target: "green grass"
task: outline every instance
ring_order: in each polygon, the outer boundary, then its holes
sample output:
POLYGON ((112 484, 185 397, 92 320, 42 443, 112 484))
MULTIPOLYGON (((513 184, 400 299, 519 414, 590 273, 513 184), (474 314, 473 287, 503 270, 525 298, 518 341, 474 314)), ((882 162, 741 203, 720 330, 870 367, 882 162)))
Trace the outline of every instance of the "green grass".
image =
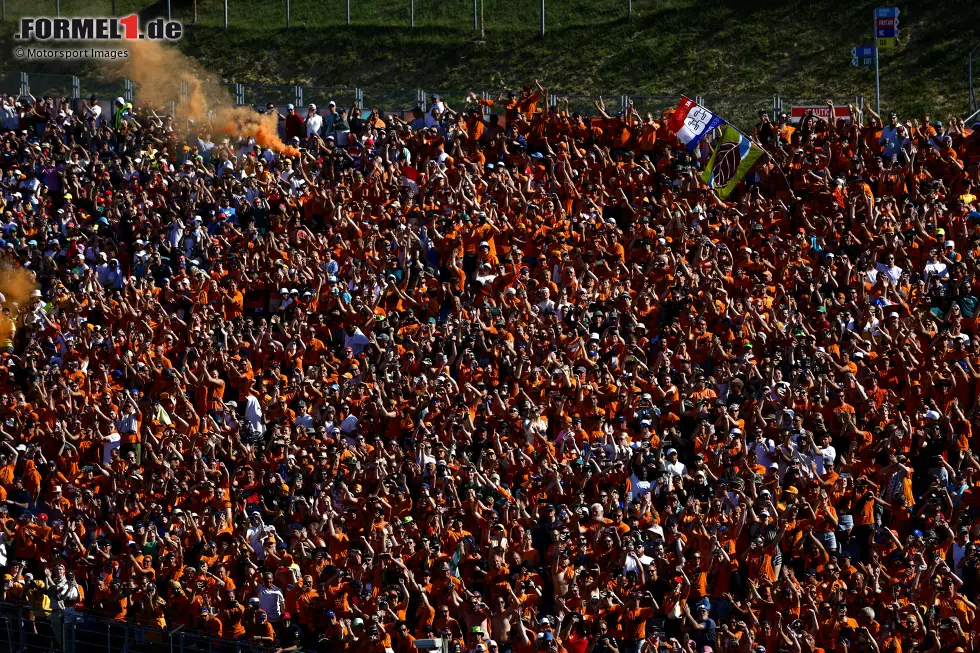
MULTIPOLYGON (((364 87, 366 103, 412 105, 416 88, 463 91, 515 86, 536 78, 557 94, 660 96, 684 94, 706 96, 708 106, 738 122, 750 121, 755 110, 780 95, 785 103, 822 102, 829 96, 842 103, 861 95, 873 106, 874 69, 850 67, 850 48, 870 43, 874 2, 834 0, 815 2, 804 0, 634 0, 632 22, 626 17, 626 0, 547 0, 547 35, 539 38, 539 0, 484 0, 486 42, 474 43, 472 0, 415 0, 415 28, 409 28, 409 0, 351 0, 352 27, 346 27, 345 0, 291 0, 291 29, 285 30, 285 0, 230 0, 230 30, 223 30, 223 3, 217 0, 198 0, 198 24, 189 27, 179 47, 226 81, 339 88, 364 87), (376 88, 406 90, 400 94, 381 94, 376 88)), ((929 111, 936 119, 966 112, 967 103, 967 52, 979 43, 980 3, 949 0, 900 4, 901 45, 881 54, 882 106, 913 117, 929 111)), ((53 15, 54 1, 7 0, 8 22, 0 32, 0 47, 9 49, 13 15, 53 15)), ((90 74, 101 72, 85 66, 31 65, 6 58, 0 66, 8 71, 90 74)), ((108 15, 110 5, 106 0, 63 0, 62 15, 108 15)), ((249 101, 291 96, 291 89, 250 91, 249 101)), ((190 1, 173 2, 173 17, 189 23, 193 14, 190 1)), ((117 0, 117 14, 141 8, 138 0, 117 0)), ((306 98, 343 97, 342 91, 307 91, 306 98)), ((659 110, 666 100, 637 100, 642 109, 659 110)), ((160 2, 141 12, 144 17, 164 14, 166 5, 160 2)))

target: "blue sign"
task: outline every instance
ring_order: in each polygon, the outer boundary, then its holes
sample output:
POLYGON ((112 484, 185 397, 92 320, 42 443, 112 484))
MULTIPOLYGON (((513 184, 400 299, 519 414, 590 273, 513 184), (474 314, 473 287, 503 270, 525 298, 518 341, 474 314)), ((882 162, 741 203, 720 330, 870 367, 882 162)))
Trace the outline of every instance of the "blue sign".
POLYGON ((874 46, 859 46, 852 49, 852 56, 860 58, 874 57, 874 46))
POLYGON ((875 37, 878 41, 879 47, 891 47, 890 45, 886 46, 882 46, 882 43, 890 44, 898 37, 899 17, 899 11, 897 7, 891 7, 887 8, 877 8, 875 11, 875 37))

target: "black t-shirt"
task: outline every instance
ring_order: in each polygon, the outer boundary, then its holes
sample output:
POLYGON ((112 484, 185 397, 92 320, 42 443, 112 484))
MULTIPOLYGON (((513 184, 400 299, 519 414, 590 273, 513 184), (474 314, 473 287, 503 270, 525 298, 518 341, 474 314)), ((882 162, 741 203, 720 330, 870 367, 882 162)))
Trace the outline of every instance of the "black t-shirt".
POLYGON ((300 640, 301 634, 298 627, 292 623, 287 626, 283 625, 280 626, 279 637, 280 648, 287 648, 298 645, 300 640))
POLYGON ((9 512, 12 518, 17 519, 25 512, 25 509, 20 506, 14 504, 29 504, 31 500, 31 496, 27 490, 23 488, 17 490, 13 490, 9 493, 8 498, 13 503, 9 504, 9 512))
POLYGON ((963 582, 961 590, 965 596, 974 596, 980 587, 980 559, 973 557, 967 559, 963 562, 961 574, 963 582))
POLYGON ((349 126, 349 130, 354 134, 359 134, 364 123, 360 111, 352 111, 349 116, 347 122, 349 126))
POLYGON ((931 467, 937 467, 941 465, 940 461, 945 447, 945 443, 942 437, 930 437, 925 443, 922 449, 920 458, 918 458, 926 464, 919 467, 925 471, 926 466, 931 467))
POLYGON ((758 138, 760 143, 765 146, 768 146, 772 145, 775 139, 776 131, 775 126, 770 122, 768 121, 764 123, 762 122, 757 123, 756 128, 758 131, 758 138))

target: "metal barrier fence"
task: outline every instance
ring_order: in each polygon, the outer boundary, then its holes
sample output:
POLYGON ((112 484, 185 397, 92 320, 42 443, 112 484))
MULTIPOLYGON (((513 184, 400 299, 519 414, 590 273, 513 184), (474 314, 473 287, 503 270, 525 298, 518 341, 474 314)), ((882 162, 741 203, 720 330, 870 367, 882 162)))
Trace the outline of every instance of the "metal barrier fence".
MULTIPOLYGON (((426 104, 427 99, 419 89, 392 89, 367 88, 360 89, 361 107, 378 107, 390 112, 409 111, 417 106, 421 108, 426 104)), ((338 106, 342 106, 341 101, 337 100, 338 106)), ((345 103, 349 106, 350 102, 345 103)))
MULTIPOLYGON (((364 89, 336 87, 328 87, 300 86, 302 97, 302 101, 296 106, 303 106, 303 103, 315 103, 321 110, 325 110, 330 101, 335 102, 338 108, 349 108, 355 99, 361 100, 363 107, 363 99, 364 89)), ((400 107, 381 104, 389 110, 398 110, 400 107)))
POLYGON ((644 119, 648 113, 652 115, 658 119, 664 110, 675 108, 681 96, 628 96, 628 100, 632 100, 634 108, 644 119))
MULTIPOLYGON (((271 102, 277 105, 289 104, 297 102, 296 86, 290 85, 245 85, 245 99, 244 104, 251 105, 264 105, 271 102)), ((298 104, 302 104, 301 97, 298 104)))
MULTIPOLYGON (((4 0, 0 5, 0 19, 15 20, 23 16, 123 16, 136 11, 147 17, 163 17, 201 26, 231 28, 261 26, 262 30, 352 27, 442 28, 480 35, 484 29, 522 31, 540 35, 565 29, 594 25, 594 7, 580 0, 561 2, 557 0, 375 0, 368 2, 353 0, 288 0, 260 3, 225 0, 217 2, 187 2, 143 0, 87 0, 83 3, 67 0, 4 0)), ((638 19, 658 9, 654 0, 620 0, 615 5, 603 5, 603 19, 618 20, 638 19)))
POLYGON ((269 649, 243 642, 209 637, 187 632, 180 629, 164 630, 145 625, 109 620, 85 613, 65 612, 55 613, 51 616, 33 615, 27 607, 8 603, 0 603, 0 647, 12 653, 36 653, 52 651, 66 653, 198 653, 264 653, 269 649))
MULTIPOLYGON (((221 85, 231 102, 241 105, 264 106, 270 102, 278 106, 293 104, 299 109, 313 102, 323 111, 331 100, 339 107, 349 107, 356 98, 362 109, 369 110, 376 107, 386 112, 406 112, 417 106, 427 110, 433 96, 437 96, 451 107, 458 110, 463 107, 470 92, 454 90, 361 88, 310 86, 285 84, 273 85, 232 83, 221 85)), ((30 93, 36 97, 51 96, 57 98, 88 98, 94 94, 103 99, 121 96, 132 102, 139 90, 128 80, 104 80, 65 75, 8 72, 0 74, 0 93, 15 94, 30 93)), ((740 128, 751 129, 757 122, 759 109, 775 112, 789 111, 792 106, 823 106, 828 98, 813 99, 777 96, 695 96, 698 102, 740 128)), ((664 110, 675 107, 681 95, 650 96, 644 95, 593 95, 552 93, 542 104, 564 106, 567 97, 569 112, 589 116, 597 116, 596 102, 601 99, 607 113, 613 115, 626 109, 630 101, 642 118, 649 112, 657 119, 664 110)), ((863 107, 863 96, 832 97, 837 106, 852 104, 863 107)), ((496 100, 498 92, 476 91, 478 97, 496 100)), ((169 100, 178 112, 185 97, 178 96, 169 100)))

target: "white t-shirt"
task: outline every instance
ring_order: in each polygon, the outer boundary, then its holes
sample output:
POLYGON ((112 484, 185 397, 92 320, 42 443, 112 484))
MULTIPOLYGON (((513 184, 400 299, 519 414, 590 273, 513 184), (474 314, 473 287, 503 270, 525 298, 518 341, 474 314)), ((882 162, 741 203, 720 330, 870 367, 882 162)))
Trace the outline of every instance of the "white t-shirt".
POLYGON ((175 220, 168 224, 167 239, 168 245, 172 248, 178 247, 183 234, 183 225, 179 220, 175 220))
POLYGON ((835 462, 836 458, 836 451, 833 446, 828 446, 824 448, 816 448, 813 453, 809 456, 809 460, 815 464, 817 475, 822 475, 826 473, 825 462, 835 462))
POLYGON ((640 497, 651 492, 654 485, 649 481, 641 481, 635 474, 630 477, 631 484, 630 495, 630 500, 640 497))
POLYGON ((674 463, 668 463, 666 466, 668 470, 672 474, 676 476, 683 476, 687 474, 687 469, 686 465, 678 461, 674 463))
POLYGON ((248 395, 247 400, 245 414, 246 419, 257 433, 264 434, 265 430, 262 417, 262 408, 258 398, 253 395, 248 395))
POLYGON ((246 532, 246 538, 256 553, 259 560, 264 560, 265 552, 262 542, 265 528, 264 524, 260 523, 257 525, 250 524, 246 532))
POLYGON ((887 276, 892 282, 897 282, 901 277, 903 271, 902 268, 893 265, 889 266, 884 263, 877 263, 876 269, 887 276))
POLYGON ((370 341, 358 327, 353 334, 345 336, 344 348, 351 347, 355 356, 363 352, 366 345, 370 343, 370 341))
POLYGON ((758 464, 763 466, 768 470, 774 460, 773 458, 776 449, 774 440, 764 438, 756 441, 753 447, 756 454, 758 464))
POLYGON ((11 104, 4 104, 3 106, 2 125, 5 130, 16 130, 19 126, 19 113, 17 107, 11 104))
POLYGON ((540 302, 536 305, 538 309, 541 314, 544 314, 555 311, 555 302, 550 298, 540 302))
POLYGON ((137 418, 135 413, 131 414, 123 414, 116 422, 116 428, 120 433, 133 434, 137 432, 138 423, 137 418))
POLYGON ((926 283, 932 276, 936 276, 940 278, 944 278, 948 276, 948 270, 945 263, 938 261, 928 263, 925 267, 925 277, 926 283))
POLYGON ((33 204, 38 204, 39 200, 38 196, 41 185, 41 182, 36 178, 32 178, 20 182, 19 187, 21 190, 25 199, 29 200, 33 204))
POLYGON ((315 134, 319 134, 323 124, 323 118, 318 113, 307 118, 306 123, 306 133, 308 137, 315 134))
POLYGON ((111 453, 114 449, 119 449, 121 442, 121 437, 119 433, 115 431, 107 435, 108 441, 105 442, 103 446, 103 457, 102 461, 105 466, 112 462, 111 453))
POLYGON ((445 107, 444 102, 438 101, 431 106, 425 117, 425 124, 426 128, 434 127, 439 125, 439 121, 433 116, 433 110, 438 110, 440 114, 440 118, 445 112, 445 107))
POLYGON ((274 623, 280 621, 284 600, 284 596, 281 590, 275 587, 271 588, 267 588, 260 584, 257 591, 260 608, 266 612, 268 617, 269 622, 274 623))

